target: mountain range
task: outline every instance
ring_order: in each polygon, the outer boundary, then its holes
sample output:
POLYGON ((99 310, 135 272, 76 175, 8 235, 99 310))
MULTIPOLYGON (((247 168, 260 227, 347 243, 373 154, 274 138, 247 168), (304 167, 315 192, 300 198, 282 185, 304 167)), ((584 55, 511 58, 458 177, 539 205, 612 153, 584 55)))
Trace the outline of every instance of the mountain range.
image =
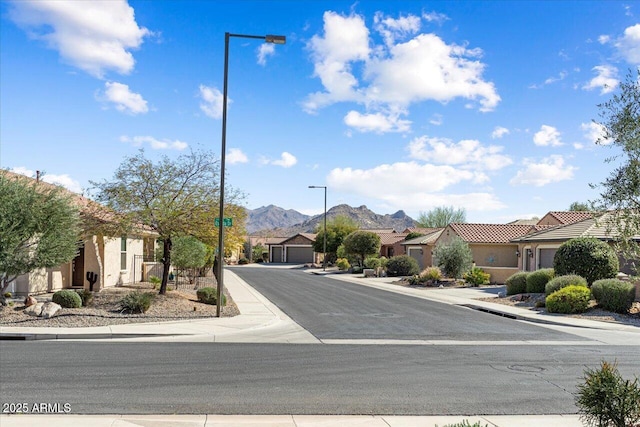
MULTIPOLYGON (((312 216, 305 215, 292 209, 288 210, 272 205, 251 210, 247 209, 247 219, 246 226, 248 234, 267 235, 277 237, 285 237, 304 232, 309 233, 315 232, 318 226, 323 224, 324 214, 312 216)), ((363 229, 393 229, 399 232, 417 225, 414 220, 401 210, 393 214, 380 215, 373 212, 365 206, 354 207, 344 204, 330 208, 327 212, 327 221, 339 216, 345 216, 351 218, 363 229)))

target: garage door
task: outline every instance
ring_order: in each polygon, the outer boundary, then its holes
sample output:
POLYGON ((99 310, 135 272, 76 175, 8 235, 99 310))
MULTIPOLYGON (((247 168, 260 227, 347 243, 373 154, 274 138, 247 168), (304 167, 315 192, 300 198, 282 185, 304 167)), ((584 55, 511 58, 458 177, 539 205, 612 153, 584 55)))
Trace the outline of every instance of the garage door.
POLYGON ((272 247, 272 257, 271 262, 276 263, 283 263, 282 250, 283 249, 280 245, 280 247, 272 247))
POLYGON ((423 259, 422 255, 423 251, 419 248, 408 248, 408 255, 416 260, 419 266, 420 270, 423 270, 424 266, 423 263, 423 259))
POLYGON ((287 247, 287 252, 286 263, 308 263, 313 262, 313 247, 287 247))
POLYGON ((555 249, 540 249, 539 254, 539 268, 553 268, 553 262, 555 254, 557 250, 557 249, 553 248, 555 249))

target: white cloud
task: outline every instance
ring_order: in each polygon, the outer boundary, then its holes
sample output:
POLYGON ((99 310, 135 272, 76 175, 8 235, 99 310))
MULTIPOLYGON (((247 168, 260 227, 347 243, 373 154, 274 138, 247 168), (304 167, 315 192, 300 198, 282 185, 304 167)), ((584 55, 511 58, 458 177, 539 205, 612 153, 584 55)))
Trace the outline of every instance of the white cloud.
POLYGON ((267 161, 267 163, 285 168, 289 168, 293 166, 297 163, 297 158, 293 155, 287 152, 283 152, 280 159, 271 161, 267 161))
POLYGON ((49 47, 58 51, 64 61, 87 72, 95 77, 102 78, 107 70, 112 70, 125 75, 133 70, 135 61, 130 51, 139 47, 145 37, 152 34, 148 29, 138 26, 135 20, 134 9, 124 0, 82 2, 58 0, 42 0, 38 1, 13 1, 9 16, 32 37, 46 42, 49 47))
POLYGON ((429 138, 425 136, 413 139, 408 146, 411 158, 426 161, 447 165, 460 165, 463 169, 486 170, 493 171, 498 170, 512 164, 512 160, 508 156, 501 154, 503 147, 493 145, 488 147, 484 146, 477 140, 463 140, 457 143, 445 138, 429 138))
POLYGON ((231 164, 243 163, 247 163, 249 161, 248 158, 240 149, 236 148, 231 148, 227 154, 226 155, 226 163, 231 164))
POLYGON ((147 113, 149 110, 147 103, 140 94, 131 91, 128 85, 116 82, 105 82, 104 100, 113 103, 118 111, 134 115, 147 113))
MULTIPOLYGON (((370 38, 370 34, 363 17, 355 14, 345 16, 329 11, 324 14, 324 34, 313 36, 307 46, 314 64, 314 75, 320 78, 324 91, 310 94, 303 105, 306 112, 313 113, 323 107, 339 102, 353 102, 366 106, 367 114, 360 114, 359 118, 370 116, 374 117, 378 113, 399 112, 408 113, 407 108, 412 103, 434 100, 445 103, 460 97, 477 103, 481 111, 492 111, 501 100, 493 84, 482 79, 485 66, 478 59, 482 54, 482 50, 446 43, 434 34, 416 34, 420 28, 420 17, 409 15, 395 19, 376 13, 373 28, 382 33, 385 43, 376 45, 370 38)), ((389 131, 396 131, 391 126, 389 131)))
POLYGON ((137 136, 131 137, 122 135, 124 136, 119 137, 121 142, 129 143, 135 146, 141 146, 144 144, 148 144, 152 149, 157 150, 171 149, 180 150, 185 150, 189 145, 185 142, 177 140, 172 141, 167 139, 161 140, 155 138, 151 136, 137 136))
POLYGON ((345 124, 361 132, 373 132, 377 133, 394 132, 408 132, 410 129, 411 121, 400 119, 397 114, 385 115, 382 113, 364 114, 351 110, 344 118, 345 124))
POLYGON ((572 179, 574 172, 577 168, 565 163, 564 158, 560 155, 553 155, 543 159, 538 164, 530 159, 524 159, 523 163, 525 169, 517 172, 516 176, 510 180, 510 185, 531 185, 540 187, 552 183, 572 179))
POLYGON ((535 145, 540 146, 559 146, 563 145, 560 138, 560 132, 554 127, 546 125, 542 125, 540 130, 534 134, 533 140, 535 145))
POLYGON ((509 129, 506 128, 501 126, 496 126, 492 132, 491 134, 491 138, 494 139, 499 139, 506 135, 510 133, 509 129))
MULTIPOLYGON (((216 88, 200 85, 199 88, 199 95, 202 100, 200 104, 200 109, 208 116, 215 119, 219 119, 222 117, 223 103, 223 94, 216 88)), ((227 98, 227 103, 229 106, 232 102, 230 98, 227 98)))
POLYGON ((428 22, 434 22, 440 24, 450 19, 449 18, 448 16, 444 14, 435 12, 430 12, 428 13, 424 13, 422 14, 422 18, 426 20, 428 22))
POLYGON ((615 45, 619 52, 625 59, 628 62, 635 65, 640 65, 640 24, 636 24, 625 29, 623 36, 616 41, 615 45))
MULTIPOLYGON (((73 179, 67 174, 62 174, 58 175, 52 174, 45 174, 41 177, 42 181, 52 184, 61 186, 75 193, 82 194, 82 188, 79 182, 73 179)), ((17 167, 10 169, 10 171, 19 174, 32 178, 36 179, 36 172, 25 167, 17 167)))
POLYGON ((608 35, 600 35, 598 38, 598 42, 601 44, 607 44, 611 39, 612 38, 608 35))
POLYGON ((618 71, 616 67, 608 65, 602 65, 591 68, 597 75, 581 88, 588 90, 600 88, 600 94, 606 94, 614 91, 618 84, 617 75, 618 71))
POLYGON ((439 126, 443 124, 443 116, 439 114, 434 114, 430 120, 429 119, 429 123, 435 126, 439 126))
POLYGON ((499 209, 505 206, 491 193, 443 194, 442 191, 455 184, 465 182, 476 183, 478 174, 472 171, 460 170, 448 165, 439 166, 430 164, 420 164, 414 161, 380 165, 370 169, 337 168, 332 170, 327 177, 327 183, 333 190, 367 197, 382 201, 395 209, 422 210, 431 207, 453 204, 471 210, 486 210, 499 209))
POLYGON ((274 44, 270 43, 263 43, 258 49, 258 64, 262 65, 266 65, 266 59, 270 56, 274 55, 275 53, 275 48, 274 44))
POLYGON ((581 129, 584 133, 585 138, 592 144, 598 144, 607 145, 611 142, 604 138, 606 134, 606 130, 603 125, 593 122, 587 123, 581 123, 581 129))

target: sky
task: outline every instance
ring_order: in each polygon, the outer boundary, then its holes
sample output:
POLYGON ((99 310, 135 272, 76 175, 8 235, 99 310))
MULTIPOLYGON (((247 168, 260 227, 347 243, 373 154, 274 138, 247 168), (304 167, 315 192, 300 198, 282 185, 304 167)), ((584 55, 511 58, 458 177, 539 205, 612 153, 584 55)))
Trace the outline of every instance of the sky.
POLYGON ((7 0, 0 2, 0 167, 35 177, 35 170, 45 171, 44 179, 91 196, 91 181, 110 180, 121 163, 142 148, 150 159, 175 158, 192 150, 208 150, 220 158, 225 32, 241 35, 286 35, 285 45, 268 44, 259 39, 231 37, 229 46, 226 184, 245 193, 244 206, 253 209, 271 204, 309 214, 323 213, 324 192, 308 186, 327 186, 327 205, 366 206, 381 215, 403 210, 413 218, 440 205, 466 209, 468 222, 501 223, 567 209, 572 202, 596 200, 601 189, 590 188, 608 177, 615 164, 605 162, 618 148, 595 143, 601 133, 598 104, 608 101, 629 71, 640 67, 640 3, 633 1, 206 1, 172 0, 156 1, 7 0))

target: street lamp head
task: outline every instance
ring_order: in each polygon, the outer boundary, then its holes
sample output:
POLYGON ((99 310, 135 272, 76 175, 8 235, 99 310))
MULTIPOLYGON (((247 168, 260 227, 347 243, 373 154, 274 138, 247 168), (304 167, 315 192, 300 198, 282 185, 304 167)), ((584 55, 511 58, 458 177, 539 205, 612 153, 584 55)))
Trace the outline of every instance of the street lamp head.
POLYGON ((268 43, 279 44, 285 44, 286 42, 286 38, 285 36, 275 35, 266 35, 264 40, 268 43))

